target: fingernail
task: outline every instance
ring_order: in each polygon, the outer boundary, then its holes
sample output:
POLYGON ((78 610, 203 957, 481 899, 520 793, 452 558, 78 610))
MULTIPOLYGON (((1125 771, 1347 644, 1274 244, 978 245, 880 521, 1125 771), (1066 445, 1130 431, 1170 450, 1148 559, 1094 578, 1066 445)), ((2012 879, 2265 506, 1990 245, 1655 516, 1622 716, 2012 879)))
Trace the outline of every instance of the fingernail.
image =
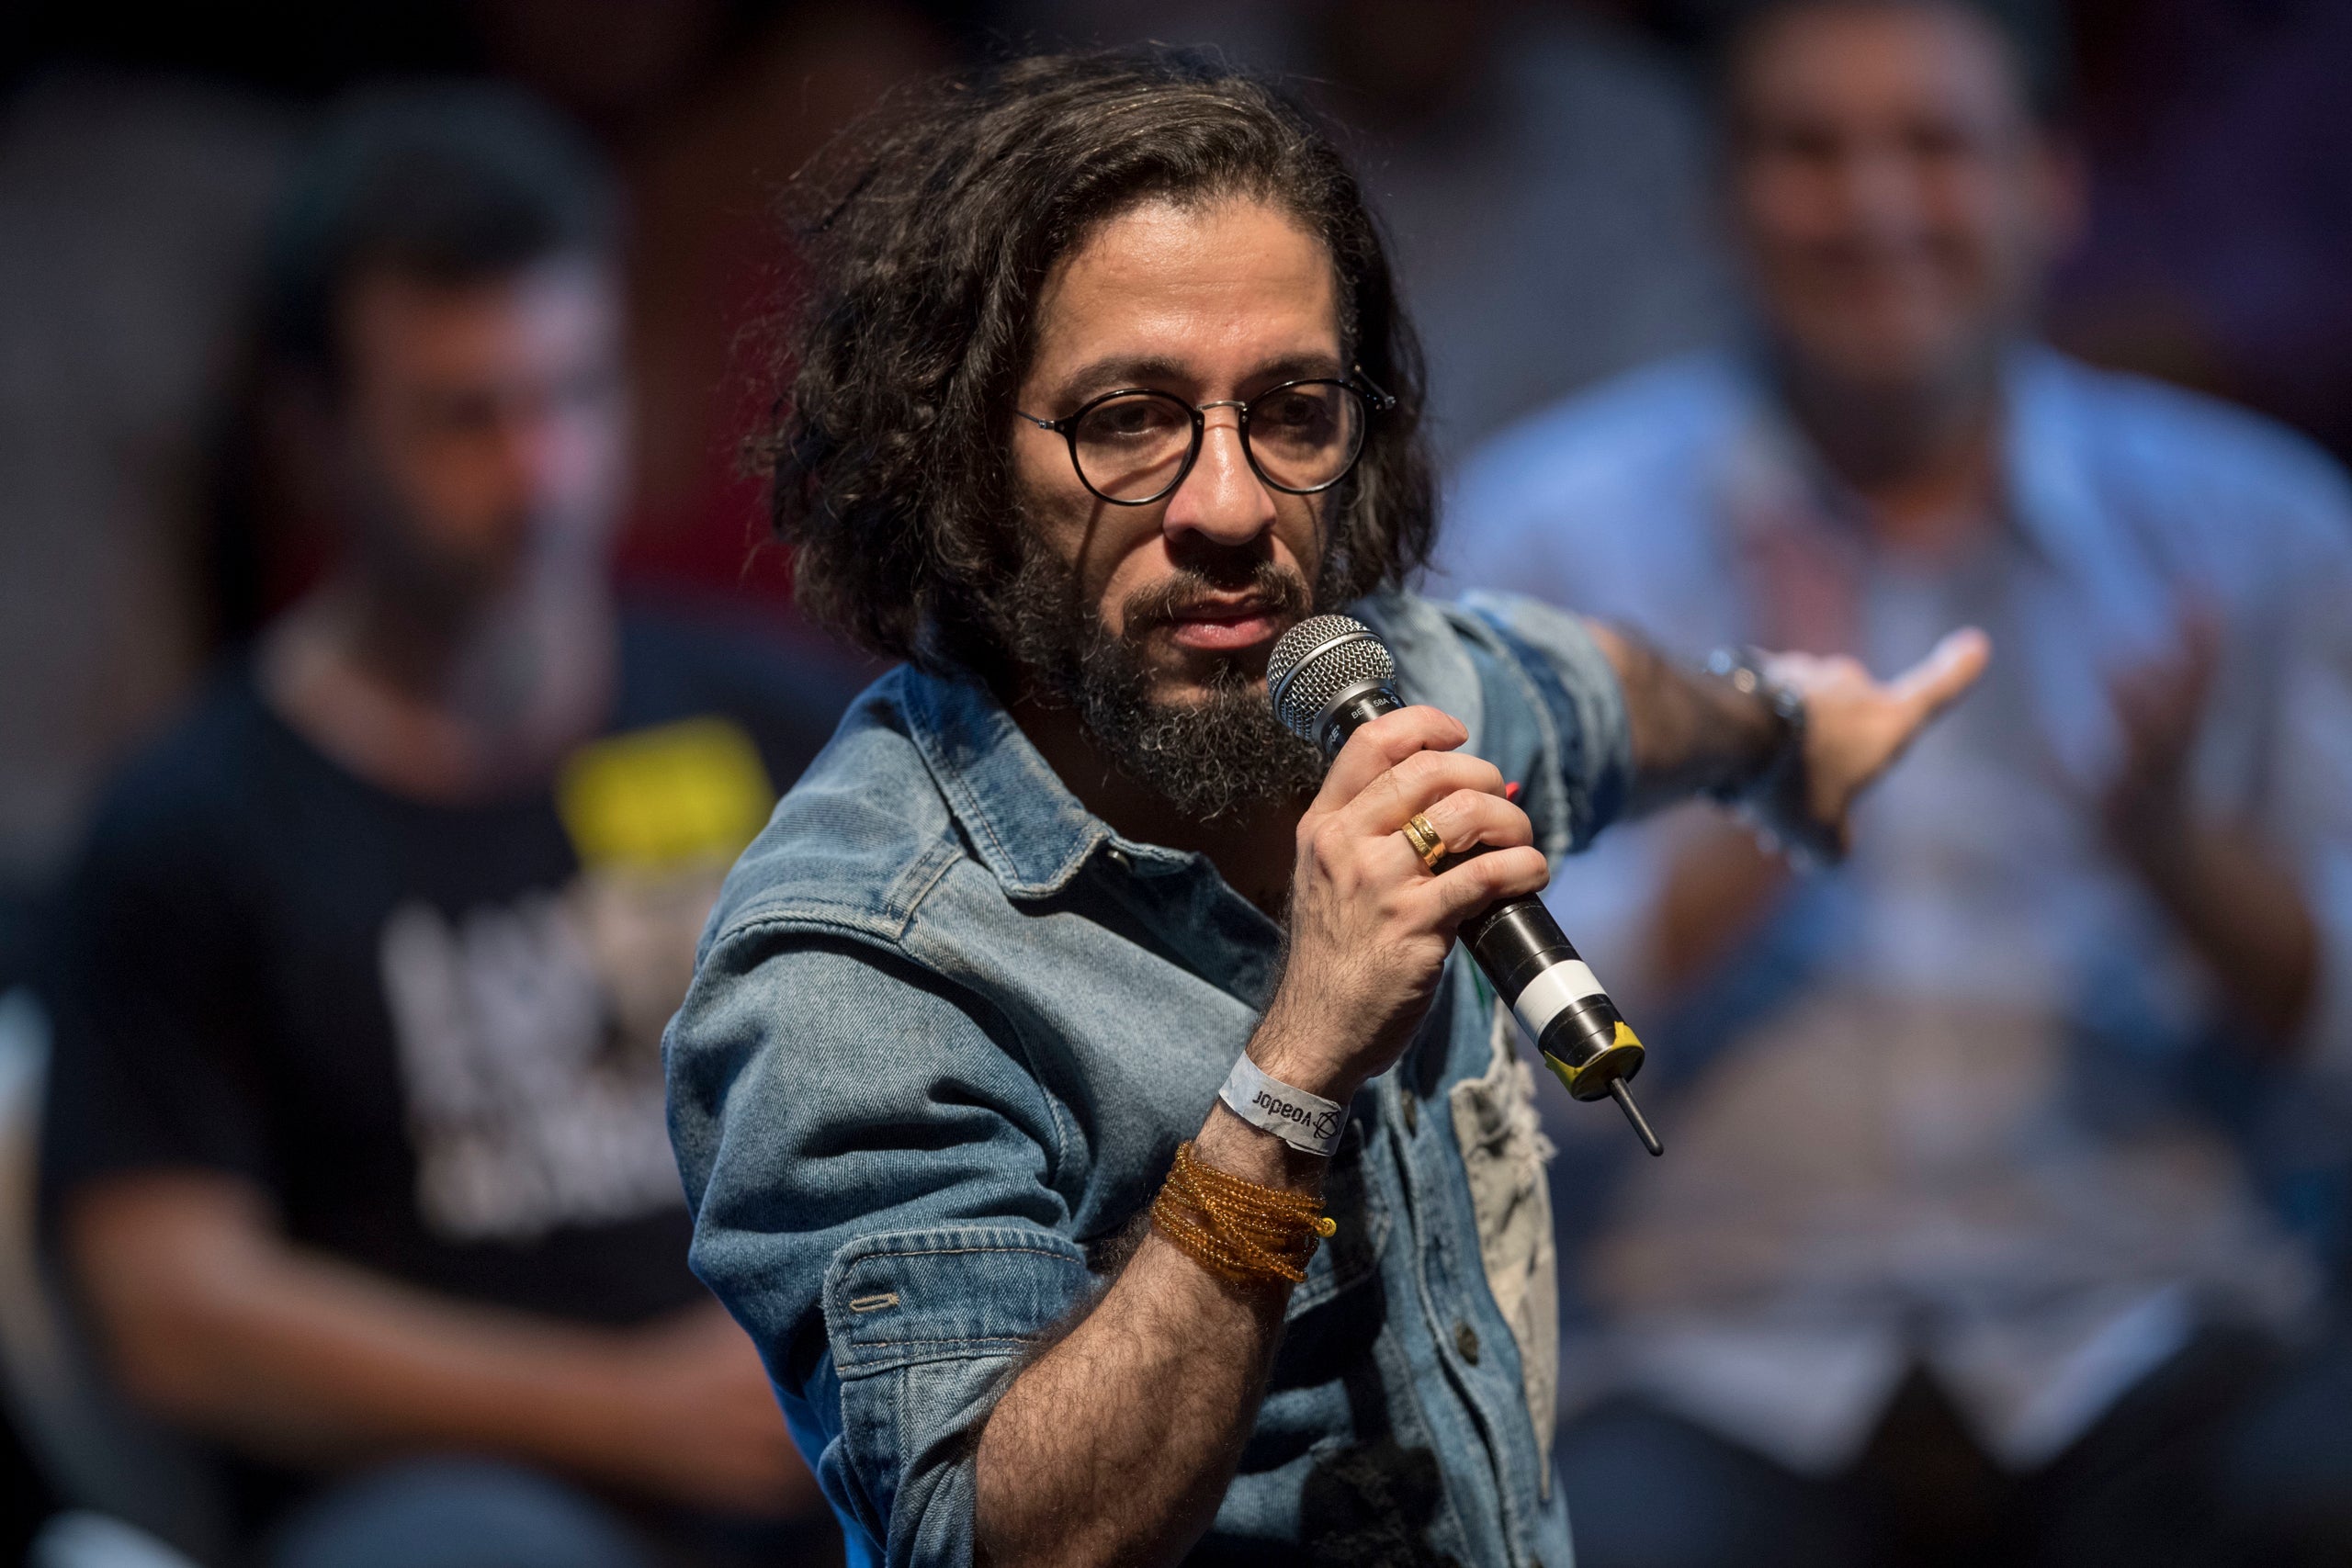
POLYGON ((1506 800, 1515 803, 1523 787, 1520 781, 1508 781, 1504 786, 1503 795, 1506 800))

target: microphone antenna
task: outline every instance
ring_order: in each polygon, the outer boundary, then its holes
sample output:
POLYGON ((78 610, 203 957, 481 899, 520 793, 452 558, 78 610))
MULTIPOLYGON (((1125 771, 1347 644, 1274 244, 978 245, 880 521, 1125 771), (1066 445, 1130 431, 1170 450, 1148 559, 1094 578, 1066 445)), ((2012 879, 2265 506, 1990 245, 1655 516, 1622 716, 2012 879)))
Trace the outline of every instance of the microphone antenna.
MULTIPOLYGON (((1608 1092, 1620 1107, 1638 1137, 1652 1156, 1658 1156, 1663 1155, 1662 1145, 1637 1106, 1625 1082, 1628 1074, 1609 1079, 1608 1092)), ((1547 1056, 1556 1071, 1559 1065, 1547 1056)))
MULTIPOLYGON (((1536 1044, 1546 1065, 1578 1101, 1614 1100, 1652 1156, 1663 1155, 1662 1145, 1640 1111, 1626 1084, 1646 1059, 1645 1048, 1540 899, 1531 897, 1502 901, 1463 922, 1458 935, 1496 991, 1536 1044)), ((1279 638, 1268 660, 1268 694, 1283 726, 1318 747, 1329 761, 1360 725, 1401 706, 1393 656, 1370 627, 1346 615, 1326 615, 1304 620, 1279 638)), ((1483 847, 1444 857, 1439 869, 1487 852, 1483 847)))

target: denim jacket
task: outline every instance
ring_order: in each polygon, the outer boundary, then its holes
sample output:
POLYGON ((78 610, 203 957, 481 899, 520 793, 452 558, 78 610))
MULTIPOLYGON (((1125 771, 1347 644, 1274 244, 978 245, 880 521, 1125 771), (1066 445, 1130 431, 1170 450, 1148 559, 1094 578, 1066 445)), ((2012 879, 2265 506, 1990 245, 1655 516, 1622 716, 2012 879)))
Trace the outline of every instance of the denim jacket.
MULTIPOLYGON (((1281 931, 1200 857, 1124 839, 1082 807, 982 687, 900 668, 868 691, 732 872, 703 940, 695 981, 665 1041, 672 1133, 696 1224, 692 1263, 761 1348, 792 1431, 842 1521, 854 1563, 961 1564, 971 1561, 976 1438, 992 1403, 1041 1337, 1090 1303, 1252 1031, 1278 976, 1281 931)), ((1358 1093, 1326 1187, 1337 1229, 1296 1291, 1255 1429, 1197 1561, 1568 1565, 1567 1519, 1548 1472, 1557 1318, 1548 1213, 1524 1045, 1458 949, 1422 1029, 1397 1066, 1358 1093)), ((1357 607, 1396 653, 1404 697, 1453 712, 1521 794, 1547 854, 1579 849, 1624 800, 1631 759, 1622 697, 1611 667, 1577 620, 1524 601, 1492 597, 1450 607, 1396 595, 1357 607)))

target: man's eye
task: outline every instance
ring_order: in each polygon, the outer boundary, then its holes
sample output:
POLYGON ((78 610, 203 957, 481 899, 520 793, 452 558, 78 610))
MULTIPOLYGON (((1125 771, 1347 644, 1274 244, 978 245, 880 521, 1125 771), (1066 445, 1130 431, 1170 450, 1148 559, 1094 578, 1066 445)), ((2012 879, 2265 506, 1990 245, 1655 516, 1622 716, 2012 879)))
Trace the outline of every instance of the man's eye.
POLYGON ((1112 439, 1140 439, 1165 434, 1179 423, 1173 409, 1155 400, 1136 400, 1130 402, 1112 403, 1097 410, 1085 421, 1085 434, 1112 439))
POLYGON ((1279 427, 1296 429, 1311 426, 1320 422, 1324 415, 1320 400, 1304 393, 1293 392, 1281 395, 1261 410, 1259 416, 1262 421, 1279 427))
POLYGON ((1293 449, 1321 446, 1336 439, 1337 412, 1333 396, 1304 389, 1274 396, 1252 412, 1253 436, 1263 442, 1277 443, 1293 449))
POLYGON ((1943 124, 1926 124, 1909 128, 1904 139, 1905 150, 1913 158, 1925 162, 1947 163, 1975 155, 1984 151, 1982 139, 1971 135, 1962 128, 1943 124))
POLYGON ((1826 167, 1838 163, 1846 152, 1844 141, 1835 131, 1821 127, 1798 126, 1758 137, 1755 150, 1767 157, 1810 167, 1826 167))

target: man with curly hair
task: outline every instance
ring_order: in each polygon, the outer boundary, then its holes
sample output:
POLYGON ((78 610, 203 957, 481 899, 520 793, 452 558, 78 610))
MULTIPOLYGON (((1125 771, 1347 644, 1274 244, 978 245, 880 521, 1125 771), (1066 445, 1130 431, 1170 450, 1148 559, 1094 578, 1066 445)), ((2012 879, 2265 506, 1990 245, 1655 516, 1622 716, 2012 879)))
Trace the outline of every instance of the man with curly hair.
POLYGON ((1802 724, 1732 683, 1682 674, 1624 637, 1520 600, 1435 605, 1404 591, 1433 535, 1415 349, 1356 183, 1317 127, 1266 85, 1191 56, 1159 54, 1032 59, 907 104, 831 185, 809 235, 815 281, 773 439, 776 516, 809 612, 905 665, 870 690, 731 875, 667 1045, 673 1139, 697 1219, 694 1265, 752 1334, 859 1562, 1165 1562, 1177 1560, 1565 1564, 1568 1525, 1549 1470, 1555 1295, 1541 1151, 1509 1015, 1451 950, 1467 915, 1544 886, 1553 863, 1632 806, 1798 772, 1780 829, 1834 846, 1850 801, 1983 665, 1973 633, 1887 686, 1849 663, 1775 666, 1805 704, 1802 724), (1306 614, 1348 605, 1397 652, 1408 706, 1363 727, 1330 767, 1271 717, 1263 683, 1271 644, 1306 614), (1236 1111, 1235 1083, 1337 1114, 1336 1136, 1278 1135, 1236 1111), (1424 863, 1408 823, 1477 856, 1424 863))

